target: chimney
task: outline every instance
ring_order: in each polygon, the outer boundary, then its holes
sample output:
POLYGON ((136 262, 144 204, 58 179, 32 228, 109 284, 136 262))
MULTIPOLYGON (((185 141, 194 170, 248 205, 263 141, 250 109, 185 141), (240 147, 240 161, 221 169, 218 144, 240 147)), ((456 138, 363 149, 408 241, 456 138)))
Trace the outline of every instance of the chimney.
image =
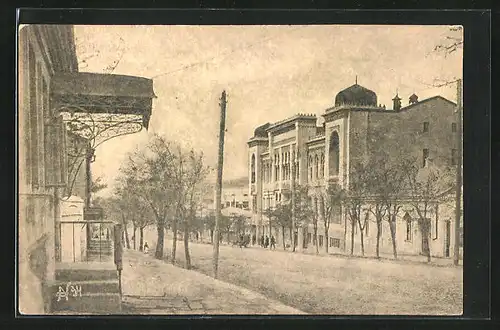
POLYGON ((393 99, 393 110, 395 111, 399 111, 401 108, 401 99, 398 95, 397 93, 396 95, 393 99))
POLYGON ((410 105, 418 102, 418 97, 414 92, 409 98, 409 103, 410 105))

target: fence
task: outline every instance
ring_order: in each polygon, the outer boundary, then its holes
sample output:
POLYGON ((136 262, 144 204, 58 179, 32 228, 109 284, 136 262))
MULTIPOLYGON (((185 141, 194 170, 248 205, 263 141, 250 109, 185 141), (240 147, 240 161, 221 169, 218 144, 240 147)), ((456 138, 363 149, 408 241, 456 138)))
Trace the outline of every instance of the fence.
POLYGON ((61 262, 85 262, 100 261, 98 262, 111 261, 113 258, 113 243, 114 239, 112 221, 60 221, 60 228, 61 262))

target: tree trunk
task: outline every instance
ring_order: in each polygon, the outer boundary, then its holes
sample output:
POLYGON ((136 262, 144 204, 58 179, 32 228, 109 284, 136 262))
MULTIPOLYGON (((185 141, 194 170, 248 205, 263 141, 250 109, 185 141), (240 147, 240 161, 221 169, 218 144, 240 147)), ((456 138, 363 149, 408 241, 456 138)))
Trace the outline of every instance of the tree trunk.
POLYGON ((292 232, 292 228, 289 228, 290 236, 290 240, 291 244, 290 245, 292 249, 293 249, 295 237, 294 238, 294 233, 292 232))
POLYGON ((317 231, 318 233, 317 223, 317 219, 314 223, 314 236, 315 246, 316 254, 319 254, 319 245, 317 231))
POLYGON ((352 220, 351 221, 351 250, 350 255, 352 256, 354 253, 354 246, 355 230, 356 223, 352 220))
POLYGON ((134 224, 133 231, 133 249, 136 250, 136 232, 137 228, 134 224))
POLYGON ((382 217, 379 215, 377 215, 377 220, 376 218, 377 224, 377 228, 376 247, 376 257, 379 258, 380 258, 380 243, 381 233, 382 221, 382 217))
POLYGON ((171 262, 173 264, 175 264, 176 255, 177 237, 177 225, 178 217, 177 219, 178 214, 178 212, 173 219, 172 230, 172 238, 173 242, 172 243, 171 262))
POLYGON ((282 239, 283 249, 286 250, 285 237, 285 226, 282 226, 282 239))
POLYGON ((161 222, 157 224, 157 242, 155 254, 155 258, 160 259, 160 260, 163 259, 164 241, 164 224, 165 223, 161 222))
POLYGON ((191 269, 191 261, 189 251, 189 227, 188 220, 185 220, 184 223, 184 241, 185 261, 185 268, 187 269, 191 269))
POLYGON ((391 237, 393 250, 394 259, 397 259, 397 252, 396 233, 396 216, 394 215, 389 216, 391 217, 389 223, 391 237))
POLYGON ((329 241, 328 228, 325 227, 325 250, 328 255, 329 249, 328 251, 329 245, 329 241))
POLYGON ((143 236, 144 238, 143 233, 144 227, 140 227, 140 238, 139 247, 139 251, 143 251, 143 236))
POLYGON ((130 243, 129 238, 127 225, 124 225, 124 230, 125 234, 126 244, 127 249, 130 249, 130 243))
POLYGON ((215 243, 213 242, 214 234, 214 230, 212 229, 210 229, 210 238, 211 244, 215 243))
POLYGON ((229 245, 230 243, 230 230, 228 230, 227 233, 227 241, 229 245))
POLYGON ((360 235, 361 251, 363 257, 364 255, 364 236, 363 229, 362 231, 360 227, 360 235))

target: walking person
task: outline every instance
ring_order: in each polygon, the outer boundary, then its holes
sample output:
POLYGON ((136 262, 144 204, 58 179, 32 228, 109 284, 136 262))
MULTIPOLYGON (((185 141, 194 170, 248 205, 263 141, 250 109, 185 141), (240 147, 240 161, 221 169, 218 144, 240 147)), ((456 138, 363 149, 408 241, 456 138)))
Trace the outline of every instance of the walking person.
POLYGON ((148 254, 149 249, 148 244, 146 241, 144 244, 143 250, 145 254, 148 254))
POLYGON ((276 247, 276 240, 274 236, 272 234, 270 242, 271 246, 271 249, 274 249, 275 251, 276 247))
POLYGON ((269 245, 269 237, 266 235, 264 247, 267 248, 269 245))

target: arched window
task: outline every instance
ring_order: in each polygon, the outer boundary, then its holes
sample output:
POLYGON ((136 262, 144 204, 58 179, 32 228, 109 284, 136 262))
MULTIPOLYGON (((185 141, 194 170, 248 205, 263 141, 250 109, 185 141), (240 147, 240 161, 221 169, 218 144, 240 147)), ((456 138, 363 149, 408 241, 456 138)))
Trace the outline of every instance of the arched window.
POLYGON ((324 153, 321 154, 320 169, 320 177, 323 178, 324 176, 324 170, 325 162, 324 153))
POLYGON ((334 176, 339 174, 339 138, 338 134, 335 130, 330 137, 329 154, 329 174, 330 176, 334 176))
POLYGON ((412 240, 412 219, 410 215, 406 212, 403 218, 404 221, 406 225, 406 239, 404 240, 411 242, 412 240))
POLYGON ((255 154, 252 154, 251 163, 251 183, 255 183, 255 154))
POLYGON ((313 178, 313 160, 311 155, 309 158, 309 177, 311 181, 313 178))
POLYGON ((317 154, 315 157, 314 169, 315 167, 315 178, 318 179, 319 177, 319 159, 317 154))

